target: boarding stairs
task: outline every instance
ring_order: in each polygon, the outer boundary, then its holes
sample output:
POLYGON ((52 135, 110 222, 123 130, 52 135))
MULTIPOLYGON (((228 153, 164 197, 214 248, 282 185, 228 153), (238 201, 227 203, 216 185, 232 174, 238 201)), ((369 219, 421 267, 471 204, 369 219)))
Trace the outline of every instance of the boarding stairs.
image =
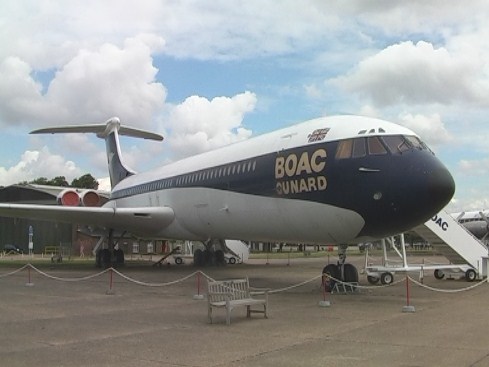
POLYGON ((476 270, 479 277, 486 276, 487 270, 488 248, 447 212, 443 210, 425 223, 414 228, 413 230, 424 239, 433 247, 434 251, 444 256, 449 260, 451 264, 468 264, 476 270))

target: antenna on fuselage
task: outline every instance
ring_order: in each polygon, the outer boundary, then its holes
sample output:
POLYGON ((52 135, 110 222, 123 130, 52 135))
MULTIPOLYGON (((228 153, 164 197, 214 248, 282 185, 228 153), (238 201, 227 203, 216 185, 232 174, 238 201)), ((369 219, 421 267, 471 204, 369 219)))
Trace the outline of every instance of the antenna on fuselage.
POLYGON ((110 180, 112 188, 127 177, 133 175, 135 172, 125 166, 122 160, 122 156, 119 141, 119 135, 129 136, 139 138, 160 141, 164 140, 162 135, 143 130, 129 127, 121 125, 119 117, 112 117, 103 124, 69 125, 39 129, 29 132, 32 134, 48 134, 71 133, 95 133, 100 138, 105 139, 110 180))

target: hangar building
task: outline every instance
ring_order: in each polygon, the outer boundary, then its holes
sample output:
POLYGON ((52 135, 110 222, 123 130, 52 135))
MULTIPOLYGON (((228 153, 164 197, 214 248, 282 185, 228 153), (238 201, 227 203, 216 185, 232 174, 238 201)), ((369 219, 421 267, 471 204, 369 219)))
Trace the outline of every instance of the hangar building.
MULTIPOLYGON (((64 256, 69 256, 73 254, 79 255, 81 246, 84 248, 84 252, 88 255, 98 239, 96 239, 82 234, 76 231, 78 226, 66 223, 57 223, 49 221, 0 217, 0 251, 2 251, 5 244, 12 244, 16 245, 28 254, 29 232, 31 230, 33 234, 33 249, 34 253, 49 253, 52 248, 56 247, 61 250, 64 256)), ((6 187, 0 188, 0 202, 6 203, 56 205, 58 196, 67 187, 61 187, 38 185, 23 185, 19 184, 6 187)), ((107 200, 107 196, 102 196, 103 203, 107 200)))

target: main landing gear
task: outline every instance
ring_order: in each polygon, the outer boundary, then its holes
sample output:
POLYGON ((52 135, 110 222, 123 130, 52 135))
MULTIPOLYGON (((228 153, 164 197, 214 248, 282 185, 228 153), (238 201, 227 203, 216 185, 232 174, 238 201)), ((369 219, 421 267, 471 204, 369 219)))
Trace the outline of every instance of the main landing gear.
MULTIPOLYGON (((96 267, 102 268, 106 269, 112 267, 119 267, 124 265, 125 259, 123 250, 119 248, 114 240, 113 236, 113 232, 112 228, 109 232, 107 239, 108 244, 108 248, 102 249, 97 250, 96 255, 96 267)), ((120 236, 122 237, 125 232, 120 236)))
POLYGON ((329 264, 324 267, 322 273, 328 275, 327 279, 323 279, 323 285, 328 293, 333 290, 336 282, 341 281, 347 283, 358 283, 359 277, 357 268, 353 265, 349 263, 345 263, 346 259, 346 253, 347 245, 340 245, 338 248, 338 255, 339 259, 337 264, 329 264))
POLYGON ((194 266, 221 266, 226 264, 226 262, 224 254, 225 244, 223 240, 210 240, 203 242, 205 250, 199 249, 195 250, 194 255, 194 266))

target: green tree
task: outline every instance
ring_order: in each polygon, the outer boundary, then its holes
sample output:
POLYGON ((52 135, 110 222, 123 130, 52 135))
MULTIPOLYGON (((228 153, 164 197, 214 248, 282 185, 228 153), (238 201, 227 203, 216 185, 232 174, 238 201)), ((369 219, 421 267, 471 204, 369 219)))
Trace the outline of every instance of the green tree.
POLYGON ((54 178, 49 180, 45 177, 40 177, 33 180, 28 183, 30 184, 44 185, 51 186, 57 186, 68 187, 69 185, 67 181, 66 180, 65 176, 58 176, 54 178))
POLYGON ((58 176, 50 180, 48 184, 52 186, 61 186, 65 187, 69 186, 69 184, 66 180, 65 176, 58 176))
POLYGON ((47 185, 50 183, 46 177, 39 177, 29 182, 30 184, 47 185))
POLYGON ((81 188, 92 189, 97 190, 99 185, 97 181, 91 174, 88 173, 78 178, 76 178, 72 181, 71 185, 72 187, 81 188))

